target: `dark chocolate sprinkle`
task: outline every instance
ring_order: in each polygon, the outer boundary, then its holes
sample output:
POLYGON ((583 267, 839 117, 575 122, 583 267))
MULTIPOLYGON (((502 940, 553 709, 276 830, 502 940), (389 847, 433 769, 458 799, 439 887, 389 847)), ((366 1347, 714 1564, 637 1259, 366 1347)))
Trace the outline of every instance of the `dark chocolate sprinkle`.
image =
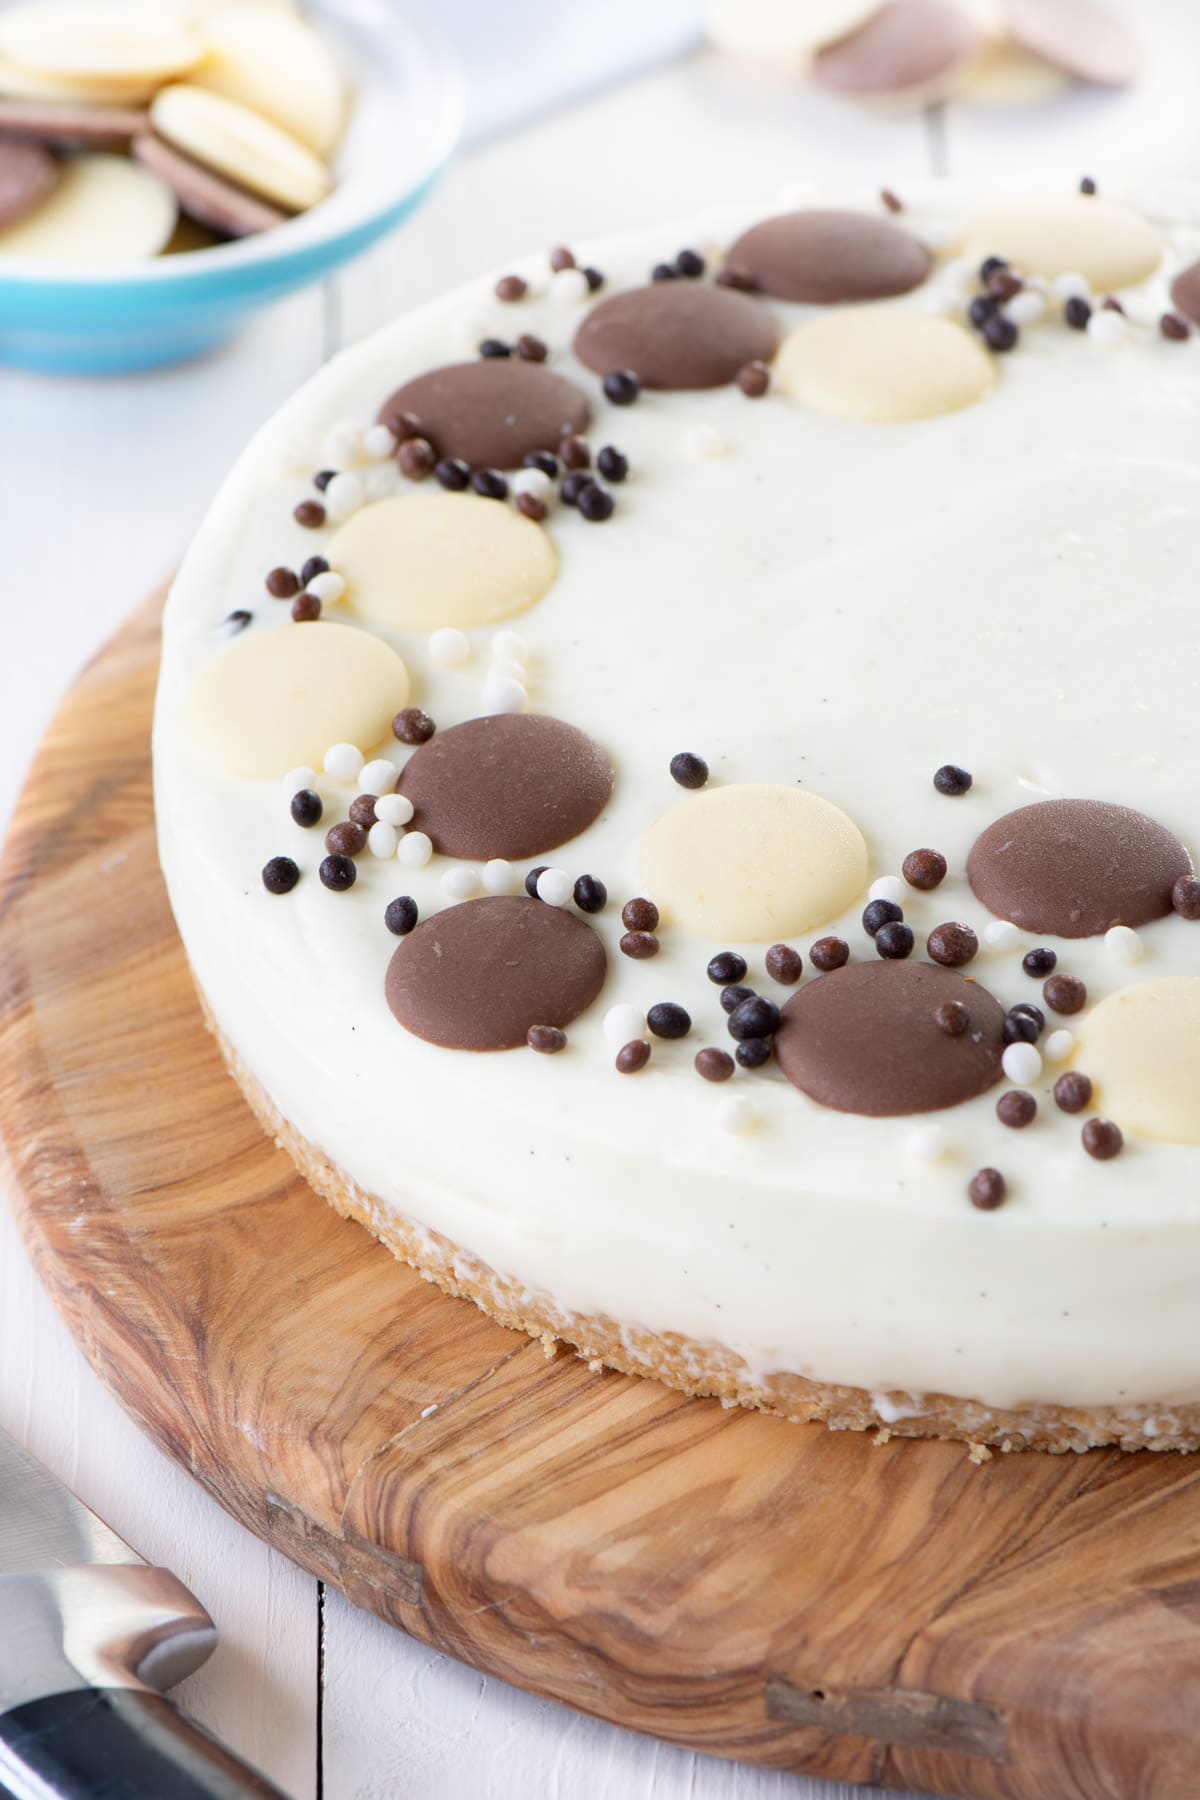
POLYGON ((579 493, 577 504, 578 511, 588 522, 604 522, 612 515, 615 505, 614 498, 610 492, 593 481, 579 493))
POLYGON ((705 785, 709 777, 709 766, 702 757, 690 752, 681 752, 673 756, 670 763, 670 774, 677 784, 687 789, 700 789, 705 785))
POLYGON ((1173 884, 1171 896, 1173 911, 1184 919, 1190 921, 1200 920, 1200 878, 1193 876, 1182 876, 1173 884))
POLYGON ((410 896, 400 896, 390 901, 385 911, 385 925, 390 932, 398 936, 406 935, 415 927, 419 915, 416 901, 410 896))
POLYGON ((958 797, 969 791, 973 784, 973 776, 967 771, 958 766, 946 764, 940 767, 934 774, 933 783, 937 791, 947 796, 958 797))
POLYGON ((750 1038, 739 1041, 734 1052, 738 1064, 748 1069, 754 1069, 764 1066, 773 1056, 773 1045, 767 1038, 750 1038))
POLYGON ((436 468, 438 459, 432 444, 424 437, 417 436, 405 440, 400 444, 396 454, 397 465, 402 475, 413 481, 423 480, 436 468))
POLYGON ((619 406, 628 406, 637 401, 641 391, 641 384, 636 374, 630 370, 612 370, 603 379, 603 390, 610 403, 619 406))
POLYGON ((578 435, 567 435, 558 444, 558 456, 563 467, 568 470, 575 471, 589 468, 591 463, 591 449, 586 439, 578 435))
POLYGON ((1166 339, 1179 342, 1187 340, 1191 335, 1189 326, 1183 317, 1177 313, 1170 311, 1165 311, 1161 316, 1159 323, 1162 336, 1166 339))
POLYGON ((465 462, 454 459, 442 459, 436 463, 433 471, 435 478, 444 489, 454 492, 460 492, 466 490, 470 477, 470 469, 465 462))
POLYGON ((236 609, 227 615, 223 623, 234 632, 240 632, 248 626, 252 619, 253 615, 248 609, 236 609))
POLYGON ((998 313, 984 323, 982 336, 990 349, 997 353, 1006 353, 1015 348, 1019 341, 1019 329, 1011 319, 998 313))
POLYGON ((737 952, 724 951, 712 956, 707 965, 706 972, 709 980, 720 987, 740 983, 747 972, 746 959, 737 952))
POLYGON ((731 985, 723 989, 720 998, 720 1003, 725 1013, 732 1013, 740 1003, 755 996, 755 989, 741 983, 731 985))
POLYGON ((522 459, 522 467, 536 468, 552 479, 558 478, 559 468, 557 459, 550 451, 537 450, 527 453, 522 459))
POLYGON ((1025 973, 1031 977, 1040 979, 1052 973, 1057 964, 1057 953, 1048 947, 1038 947, 1029 951, 1023 958, 1022 967, 1025 973))
POLYGON ((476 469, 471 475, 469 484, 472 491, 482 497, 494 500, 504 500, 508 495, 508 482, 494 469, 476 469))
POLYGON ((969 1184, 968 1193, 973 1205, 980 1210, 995 1210, 1004 1203, 1007 1191, 1004 1176, 995 1168, 982 1168, 974 1175, 969 1184))
POLYGON ((648 1028, 655 1035, 664 1039, 678 1039, 686 1036, 691 1028, 691 1017, 684 1007, 674 1002, 660 1002, 651 1006, 646 1015, 648 1028))
POLYGON ((903 910, 897 903, 884 899, 877 899, 869 902, 863 912, 861 921, 864 929, 871 937, 875 937, 882 926, 892 922, 899 922, 903 920, 903 910))
POLYGON ((306 560, 300 573, 301 585, 306 587, 317 575, 328 572, 330 567, 326 558, 319 556, 312 556, 306 560))
POLYGON ((335 477, 337 471, 333 469, 322 469, 313 475, 313 485, 319 492, 324 492, 335 477))
POLYGON ((326 887, 336 892, 345 891, 353 886, 357 878, 357 866, 351 857, 343 854, 330 854, 323 859, 319 868, 320 880, 326 887))
POLYGON ((511 346, 505 341, 495 338, 485 338, 478 346, 479 355, 485 359, 506 358, 511 355, 511 346))
POLYGON ((881 925, 874 935, 875 947, 879 956, 891 960, 901 960, 910 956, 915 946, 915 937, 911 927, 901 921, 892 920, 881 925))
POLYGON ((581 911, 593 915, 602 911, 607 902, 607 889, 603 881, 590 874, 583 874, 578 877, 574 884, 573 895, 575 903, 581 911))
POLYGON ((728 1028, 731 1037, 741 1040, 771 1036, 778 1027, 780 1017, 779 1008, 771 1001, 761 996, 753 995, 738 1003, 729 1015, 728 1028))
POLYGON ((540 1054, 557 1054, 565 1048, 568 1042, 566 1032, 554 1026, 542 1025, 532 1025, 526 1035, 526 1041, 530 1049, 540 1054))
POLYGON ((280 855, 271 858, 264 866, 261 872, 263 886, 270 894, 281 895, 290 892, 296 885, 300 877, 299 868, 292 858, 280 855))
POLYGON ((629 464, 625 455, 614 446, 606 445, 601 448, 597 456, 596 465, 599 474, 609 481, 615 483, 623 482, 628 474, 629 464))
POLYGON ((301 789, 293 795, 290 805, 291 818, 299 825, 307 829, 319 823, 323 813, 323 803, 318 793, 310 789, 301 789))
POLYGON ((530 897, 535 899, 539 898, 537 890, 537 883, 540 876, 549 865, 537 865, 528 872, 524 880, 525 891, 530 897))
POLYGON ((1071 328, 1077 330, 1085 330, 1093 310, 1090 304, 1083 296, 1073 295, 1065 301, 1063 314, 1065 323, 1071 328))

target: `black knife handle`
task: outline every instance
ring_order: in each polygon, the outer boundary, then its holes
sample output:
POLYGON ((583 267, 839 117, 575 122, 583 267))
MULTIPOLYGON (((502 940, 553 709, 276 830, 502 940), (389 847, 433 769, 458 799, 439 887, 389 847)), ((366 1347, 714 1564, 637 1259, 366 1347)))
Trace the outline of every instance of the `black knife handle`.
POLYGON ((60 1693, 23 1704, 0 1717, 0 1800, 287 1800, 277 1788, 216 1741, 161 1694, 135 1687, 60 1693))

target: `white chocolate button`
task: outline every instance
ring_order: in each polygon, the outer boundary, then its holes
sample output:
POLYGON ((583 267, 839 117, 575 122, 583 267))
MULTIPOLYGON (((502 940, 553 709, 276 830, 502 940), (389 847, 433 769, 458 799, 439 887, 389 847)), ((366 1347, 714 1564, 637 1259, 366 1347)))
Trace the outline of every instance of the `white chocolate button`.
POLYGON ((999 40, 992 44, 968 76, 959 97, 966 102, 997 108, 1019 108, 1043 104, 1057 96, 1069 83, 1069 77, 1061 70, 1032 52, 1009 40, 999 40))
POLYGON ((187 71, 199 60, 204 45, 195 30, 170 7, 133 0, 39 0, 33 4, 20 5, 0 14, 0 52, 17 64, 49 76, 93 82, 163 82, 187 71))
POLYGON ((803 790, 771 783, 711 788, 689 798, 658 819, 643 839, 640 862, 644 887, 668 921, 697 936, 716 940, 759 941, 786 938, 837 917, 861 895, 867 877, 867 847, 857 825, 835 805, 803 790))
POLYGON ((1182 976, 1145 981, 1120 990, 1089 1011, 1079 1028, 1075 1065, 1092 1078, 1098 1109, 1125 1130, 1168 1142, 1200 1144, 1200 977, 1182 976))
POLYGON ((981 399, 997 381, 994 361, 964 328, 949 320, 895 307, 862 306, 828 313, 800 327, 786 338, 774 364, 774 383, 796 399, 820 411, 847 418, 875 422, 911 421, 956 411, 981 399))
POLYGON ((321 201, 332 187, 324 164, 302 143, 275 123, 233 100, 194 85, 183 83, 165 87, 155 96, 150 108, 151 122, 160 135, 180 151, 259 195, 291 211, 301 211, 321 201))
POLYGON ((215 13, 206 28, 207 54, 191 78, 192 82, 235 101, 273 121, 322 158, 328 157, 338 141, 344 117, 344 91, 336 66, 317 33, 299 19, 268 8, 242 4, 215 13))
POLYGON ((801 6, 794 0, 709 0, 707 25, 710 38, 719 49, 748 56, 806 55, 853 32, 878 10, 879 0, 805 0, 801 6))
POLYGON ((74 105, 140 106, 149 101, 159 84, 155 81, 140 80, 122 81, 87 81, 50 75, 23 67, 0 54, 0 96, 11 99, 37 100, 74 105))
POLYGON ((476 496, 449 493, 403 495, 363 508, 337 532, 326 554, 346 580, 345 603, 356 613, 396 628, 434 632, 444 628, 483 626, 521 611, 543 596, 557 575, 557 556, 551 539, 541 527, 502 503, 476 496))
POLYGON ((1096 292, 1106 292, 1139 283, 1155 271, 1162 258, 1162 242, 1156 226, 1130 209, 1094 196, 1067 196, 1057 199, 1030 199, 992 206, 975 216, 968 227, 964 253, 977 263, 992 255, 1004 257, 1023 273, 1053 278, 1069 272, 1081 274, 1096 292))
POLYGON ((65 161, 57 186, 39 207, 0 233, 0 256, 80 264, 111 264, 151 257, 162 251, 172 236, 177 216, 176 198, 158 176, 123 157, 104 153, 84 155, 65 161))
POLYGON ((329 746, 342 742, 371 746, 388 737, 392 718, 408 700, 408 671, 397 653, 369 631, 318 621, 253 633, 230 642, 197 677, 189 701, 189 722, 195 741, 214 766, 226 774, 246 778, 276 778, 297 764, 321 767, 329 746))

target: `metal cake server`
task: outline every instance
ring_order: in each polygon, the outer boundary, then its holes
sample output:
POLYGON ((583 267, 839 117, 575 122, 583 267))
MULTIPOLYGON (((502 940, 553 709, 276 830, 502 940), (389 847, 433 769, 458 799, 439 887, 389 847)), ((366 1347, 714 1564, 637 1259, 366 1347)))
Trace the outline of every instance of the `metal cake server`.
POLYGON ((281 1792, 187 1718, 162 1692, 204 1663, 216 1644, 215 1625, 193 1596, 169 1571, 150 1567, 58 1481, 0 1430, 0 1800, 284 1800, 281 1792))

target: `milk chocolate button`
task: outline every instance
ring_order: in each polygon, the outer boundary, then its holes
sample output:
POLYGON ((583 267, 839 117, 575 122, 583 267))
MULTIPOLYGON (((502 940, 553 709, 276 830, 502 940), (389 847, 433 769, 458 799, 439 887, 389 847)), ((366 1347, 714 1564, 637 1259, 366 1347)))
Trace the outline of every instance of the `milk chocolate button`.
POLYGON ((0 98, 0 134, 6 139, 29 140, 41 145, 50 144, 73 147, 116 148, 127 146, 135 136, 146 129, 149 116, 137 109, 0 98))
POLYGON ((1107 7, 1090 0, 1004 0, 1008 29, 1019 45, 1080 80, 1108 86, 1126 86, 1136 80, 1143 62, 1140 46, 1128 27, 1107 7))
POLYGON ((1171 297, 1174 307, 1186 317, 1195 322, 1200 322, 1200 262, 1195 262, 1184 269, 1172 280, 1171 297))
POLYGON ((613 296, 594 307, 581 324, 574 340, 574 352, 586 366, 602 376, 620 368, 635 372, 644 387, 668 390, 706 389, 729 384, 748 361, 770 361, 779 342, 775 324, 764 308, 743 293, 686 280, 656 283, 613 296))
POLYGON ((177 83, 161 89, 150 105, 150 118, 155 131, 175 148, 272 203, 292 212, 303 211, 324 199, 333 182, 322 162, 298 139, 249 107, 193 84, 177 83))
POLYGON ((539 714, 503 714, 473 719, 437 734, 410 757, 397 787, 414 805, 413 828, 425 831, 442 854, 473 859, 519 859, 545 853, 577 836, 596 819, 610 798, 613 776, 607 756, 593 740, 570 724, 539 714))
POLYGON ((576 915, 524 896, 479 898, 447 909, 415 927, 393 954, 386 976, 386 1001, 399 1023, 418 1037, 447 1048, 480 1051, 502 1050, 524 1045, 529 1028, 536 1025, 567 1026, 598 996, 605 978, 607 957, 598 935, 576 915))
POLYGON ((1162 240, 1155 225, 1131 209, 1096 197, 1075 195, 1049 199, 1030 199, 989 206, 970 221, 962 253, 968 261, 979 262, 989 256, 1003 256, 1024 274, 1050 278, 1069 273, 1081 274, 1098 294, 1134 285, 1154 272, 1162 257, 1162 240))
POLYGON ((851 211, 809 209, 776 216, 754 225, 737 239, 727 254, 728 264, 753 278, 759 290, 782 299, 823 305, 861 299, 878 299, 907 292, 925 280, 932 263, 930 252, 907 231, 890 221, 851 211))
POLYGON ((931 1111, 965 1102, 988 1090, 1001 1076, 1005 1010, 989 992, 954 971, 921 961, 873 961, 847 964, 804 987, 785 1004, 776 1041, 776 1056, 788 1080, 821 1104, 838 1111, 873 1116, 890 1116, 931 1111), (957 1036, 946 1033, 935 1019, 938 1007, 957 1002, 967 1007, 968 1028, 957 1036))
POLYGON ((134 159, 165 181, 175 194, 182 211, 223 237, 240 238, 286 223, 287 215, 196 163, 148 131, 134 139, 131 148, 134 159))
POLYGON ((964 12, 939 0, 893 0, 851 35, 820 50, 814 60, 813 75, 818 84, 853 99, 878 100, 913 98, 947 88, 970 64, 983 46, 977 27, 964 12))
POLYGON ((1182 976, 1146 981, 1120 990, 1095 1006, 1082 1023, 1074 1062, 1094 1081, 1097 1107, 1124 1128, 1157 1140, 1200 1145, 1200 977, 1182 976))
POLYGON ((59 171, 57 160, 40 144, 0 140, 0 227, 10 224, 31 211, 51 193, 58 179, 59 171))
POLYGON ((525 455, 535 450, 554 451, 563 436, 584 433, 592 415, 587 398, 577 385, 539 364, 506 358, 494 358, 439 367, 404 384, 387 398, 377 416, 386 423, 405 413, 418 419, 423 434, 443 458, 461 459, 474 468, 517 469, 525 455))
POLYGON ((991 913, 1030 931, 1075 938, 1101 934, 1116 925, 1135 927, 1170 914, 1172 884, 1193 868, 1187 851, 1171 832, 1139 811, 1095 800, 1063 799, 1035 803, 1005 815, 979 835, 968 856, 967 871, 972 890, 991 913))

